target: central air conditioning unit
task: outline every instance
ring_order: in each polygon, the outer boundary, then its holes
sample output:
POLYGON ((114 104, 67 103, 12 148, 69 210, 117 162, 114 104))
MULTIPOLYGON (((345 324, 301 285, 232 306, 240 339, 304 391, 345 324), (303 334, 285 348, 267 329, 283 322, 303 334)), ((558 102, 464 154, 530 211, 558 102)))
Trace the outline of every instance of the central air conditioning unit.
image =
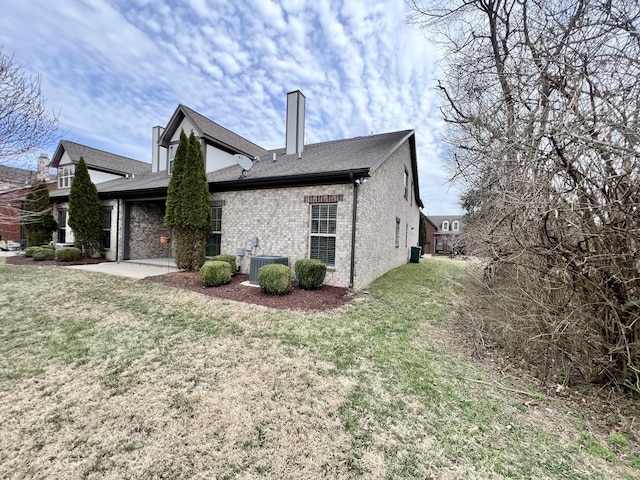
POLYGON ((271 264, 279 264, 288 265, 288 257, 274 256, 267 256, 263 255, 261 256, 255 256, 251 257, 250 264, 250 277, 249 282, 254 285, 258 285, 258 272, 260 268, 266 265, 271 264))

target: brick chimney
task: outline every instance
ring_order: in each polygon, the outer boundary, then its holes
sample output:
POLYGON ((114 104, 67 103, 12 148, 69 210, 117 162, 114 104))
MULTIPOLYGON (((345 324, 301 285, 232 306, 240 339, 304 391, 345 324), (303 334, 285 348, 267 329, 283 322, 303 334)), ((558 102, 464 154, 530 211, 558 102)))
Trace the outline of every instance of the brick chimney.
POLYGON ((286 154, 297 154, 300 159, 303 150, 304 142, 305 111, 306 97, 298 90, 287 93, 287 100, 286 129, 286 154))

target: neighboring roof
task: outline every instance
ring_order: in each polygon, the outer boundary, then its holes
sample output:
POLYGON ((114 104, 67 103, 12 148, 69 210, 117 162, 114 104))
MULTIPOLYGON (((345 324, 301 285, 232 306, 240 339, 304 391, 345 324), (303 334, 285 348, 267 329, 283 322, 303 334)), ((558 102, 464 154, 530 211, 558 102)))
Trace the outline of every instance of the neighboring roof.
POLYGON ((188 121, 192 124, 209 143, 213 143, 232 153, 239 153, 253 157, 260 157, 266 155, 268 151, 248 140, 214 122, 188 107, 184 105, 180 104, 177 108, 159 140, 160 145, 167 147, 182 121, 186 117, 188 121))
MULTIPOLYGON (((459 221, 459 227, 457 231, 462 231, 463 227, 462 216, 460 215, 438 215, 436 216, 432 215, 428 215, 427 219, 431 221, 431 223, 437 227, 440 232, 443 221, 449 221, 449 229, 453 221, 459 221)), ((451 230, 447 231, 451 233, 451 230)))
POLYGON ((0 165, 0 184, 5 183, 10 183, 16 186, 21 185, 26 185, 31 183, 35 179, 36 173, 35 171, 2 165, 0 165))
POLYGON ((138 174, 151 171, 151 164, 130 158, 115 154, 66 140, 61 140, 52 158, 51 165, 52 168, 57 168, 65 151, 68 154, 74 164, 78 163, 81 157, 83 157, 88 167, 92 169, 110 173, 125 175, 126 174, 138 174))
MULTIPOLYGON (((359 177, 366 177, 406 141, 414 139, 415 135, 413 129, 389 133, 306 145, 300 159, 296 154, 286 155, 284 148, 265 153, 259 161, 254 161, 252 169, 245 171, 238 165, 209 173, 207 177, 213 191, 219 191, 248 188, 271 188, 283 186, 337 183, 348 183, 359 177), (272 160, 275 152, 276 160, 272 160)), ((137 175, 133 178, 113 180, 96 185, 99 193, 103 196, 118 195, 150 195, 159 194, 167 188, 170 178, 165 171, 137 175)), ((419 199, 418 182, 414 182, 415 198, 419 199)), ((61 190, 57 196, 64 196, 65 192, 61 190)), ((411 148, 415 149, 415 142, 410 142, 411 148)), ((412 151, 412 164, 416 154, 412 151)))

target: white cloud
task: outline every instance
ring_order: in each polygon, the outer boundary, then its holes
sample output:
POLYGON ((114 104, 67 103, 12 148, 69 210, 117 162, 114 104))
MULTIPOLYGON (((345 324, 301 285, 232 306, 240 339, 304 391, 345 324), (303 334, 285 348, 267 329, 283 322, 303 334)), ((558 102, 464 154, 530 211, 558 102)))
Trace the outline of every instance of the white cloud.
POLYGON ((438 51, 412 26, 405 24, 403 0, 362 1, 242 0, 234 3, 221 0, 190 0, 184 3, 141 0, 80 0, 65 2, 33 0, 26 2, 7 2, 0 20, 0 42, 30 72, 43 74, 43 89, 50 108, 59 112, 65 138, 148 161, 150 156, 150 134, 152 126, 166 123, 179 102, 183 103, 268 149, 284 145, 285 93, 300 88, 307 97, 307 142, 315 142, 410 128, 416 128, 421 191, 426 210, 433 214, 457 210, 457 193, 447 190, 438 139, 441 122, 434 106, 439 102, 433 89, 438 51))

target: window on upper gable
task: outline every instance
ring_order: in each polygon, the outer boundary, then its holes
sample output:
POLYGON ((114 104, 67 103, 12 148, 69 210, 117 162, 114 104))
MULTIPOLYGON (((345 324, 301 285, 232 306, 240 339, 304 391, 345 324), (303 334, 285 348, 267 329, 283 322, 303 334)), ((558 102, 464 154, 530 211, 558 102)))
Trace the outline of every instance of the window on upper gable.
POLYGON ((62 167, 58 168, 58 188, 70 188, 74 174, 74 170, 73 166, 62 167))
POLYGON ((458 231, 459 229, 459 222, 456 220, 452 222, 452 226, 451 227, 452 231, 458 231))
POLYGON ((408 195, 409 187, 408 189, 409 183, 409 177, 407 169, 405 167, 404 171, 403 182, 404 195, 405 199, 408 199, 408 195))
POLYGON ((175 155, 179 144, 175 143, 176 144, 170 144, 168 150, 168 173, 172 175, 175 155))
POLYGON ((442 222, 442 231, 449 231, 449 221, 446 220, 442 222))

